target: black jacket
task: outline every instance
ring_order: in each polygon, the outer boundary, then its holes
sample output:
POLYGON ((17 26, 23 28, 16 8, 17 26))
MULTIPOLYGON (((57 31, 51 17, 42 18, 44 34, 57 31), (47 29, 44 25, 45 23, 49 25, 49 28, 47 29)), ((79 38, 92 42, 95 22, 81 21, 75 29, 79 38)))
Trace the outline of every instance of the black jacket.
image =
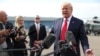
MULTIPOLYGON (((36 39, 37 41, 37 33, 36 28, 34 23, 32 26, 30 26, 28 34, 29 35, 30 43, 30 47, 31 47, 35 46, 33 44, 36 39)), ((40 25, 39 38, 38 40, 43 40, 46 36, 46 29, 44 25, 40 24, 40 25)))

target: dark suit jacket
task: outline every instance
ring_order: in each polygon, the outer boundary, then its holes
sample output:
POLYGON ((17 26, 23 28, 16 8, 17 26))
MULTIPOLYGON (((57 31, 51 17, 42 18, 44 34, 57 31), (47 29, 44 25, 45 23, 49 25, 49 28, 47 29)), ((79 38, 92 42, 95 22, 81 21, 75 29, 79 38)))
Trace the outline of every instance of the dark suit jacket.
MULTIPOLYGON (((28 36, 29 34, 30 42, 30 47, 31 47, 35 46, 33 44, 36 39, 37 41, 37 33, 36 28, 34 23, 31 27, 30 25, 28 36)), ((40 24, 39 37, 38 41, 39 40, 43 40, 46 36, 46 29, 44 25, 40 24)))
MULTIPOLYGON (((78 56, 80 56, 80 46, 79 48, 80 41, 82 45, 82 47, 84 51, 89 48, 88 39, 85 32, 83 21, 74 17, 72 17, 70 22, 69 25, 68 31, 72 31, 73 35, 74 34, 76 41, 77 44, 76 44, 78 56)), ((51 30, 51 33, 54 33, 56 37, 55 44, 54 43, 54 48, 55 54, 58 54, 58 42, 60 38, 61 28, 63 20, 63 18, 62 18, 55 20, 55 21, 51 30)), ((66 55, 67 55, 67 54, 66 53, 66 55)))

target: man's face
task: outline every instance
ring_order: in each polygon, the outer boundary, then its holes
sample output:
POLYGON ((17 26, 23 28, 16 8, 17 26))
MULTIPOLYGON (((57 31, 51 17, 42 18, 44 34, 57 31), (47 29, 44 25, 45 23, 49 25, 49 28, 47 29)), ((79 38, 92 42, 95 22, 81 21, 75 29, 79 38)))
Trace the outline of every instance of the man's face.
POLYGON ((4 23, 8 22, 7 21, 7 14, 3 12, 4 13, 0 13, 0 21, 4 23))
POLYGON ((62 9, 62 14, 64 18, 67 18, 71 16, 72 12, 72 7, 69 5, 65 5, 67 4, 63 5, 61 9, 62 9))
POLYGON ((38 17, 36 17, 35 20, 36 23, 40 23, 40 18, 38 17))

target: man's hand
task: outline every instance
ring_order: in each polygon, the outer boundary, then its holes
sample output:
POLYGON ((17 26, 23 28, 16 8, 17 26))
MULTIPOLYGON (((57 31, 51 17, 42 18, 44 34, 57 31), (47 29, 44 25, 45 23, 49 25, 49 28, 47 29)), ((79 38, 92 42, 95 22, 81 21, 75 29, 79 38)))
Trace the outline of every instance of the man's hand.
POLYGON ((1 29, 3 30, 0 30, 0 44, 2 44, 5 40, 6 42, 6 36, 10 35, 9 34, 9 31, 5 29, 1 29))
POLYGON ((37 49, 41 46, 38 44, 34 43, 34 48, 33 46, 31 51, 34 52, 39 50, 37 49))
POLYGON ((6 42, 6 37, 1 37, 0 40, 0 44, 2 44, 5 40, 6 42))
POLYGON ((2 30, 1 31, 1 35, 8 36, 9 34, 9 30, 4 29, 2 30))
POLYGON ((95 56, 95 54, 94 54, 92 49, 87 49, 86 52, 86 56, 95 56))
POLYGON ((40 40, 36 41, 38 40, 34 41, 34 43, 39 44, 43 43, 42 42, 42 40, 40 40))

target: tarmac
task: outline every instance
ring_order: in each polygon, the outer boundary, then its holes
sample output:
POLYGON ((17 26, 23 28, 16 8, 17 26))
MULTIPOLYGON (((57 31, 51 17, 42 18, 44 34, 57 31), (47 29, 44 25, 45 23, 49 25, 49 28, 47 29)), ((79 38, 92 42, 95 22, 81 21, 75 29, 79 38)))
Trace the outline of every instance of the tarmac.
MULTIPOLYGON (((100 41, 100 36, 89 35, 88 38, 89 43, 90 47, 93 51, 95 54, 95 56, 100 56, 100 43, 99 45, 100 41)), ((51 52, 53 52, 53 46, 55 45, 53 45, 48 49, 44 49, 41 56, 43 56, 51 52)), ((84 56, 84 54, 80 43, 81 52, 81 56, 84 56)), ((27 44, 27 47, 29 47, 29 44, 27 44)), ((28 50, 28 54, 30 53, 28 50)), ((27 40, 29 40, 28 37, 27 40)), ((49 55, 52 56, 54 55, 49 55)), ((29 55, 29 56, 30 56, 31 55, 29 55)))

